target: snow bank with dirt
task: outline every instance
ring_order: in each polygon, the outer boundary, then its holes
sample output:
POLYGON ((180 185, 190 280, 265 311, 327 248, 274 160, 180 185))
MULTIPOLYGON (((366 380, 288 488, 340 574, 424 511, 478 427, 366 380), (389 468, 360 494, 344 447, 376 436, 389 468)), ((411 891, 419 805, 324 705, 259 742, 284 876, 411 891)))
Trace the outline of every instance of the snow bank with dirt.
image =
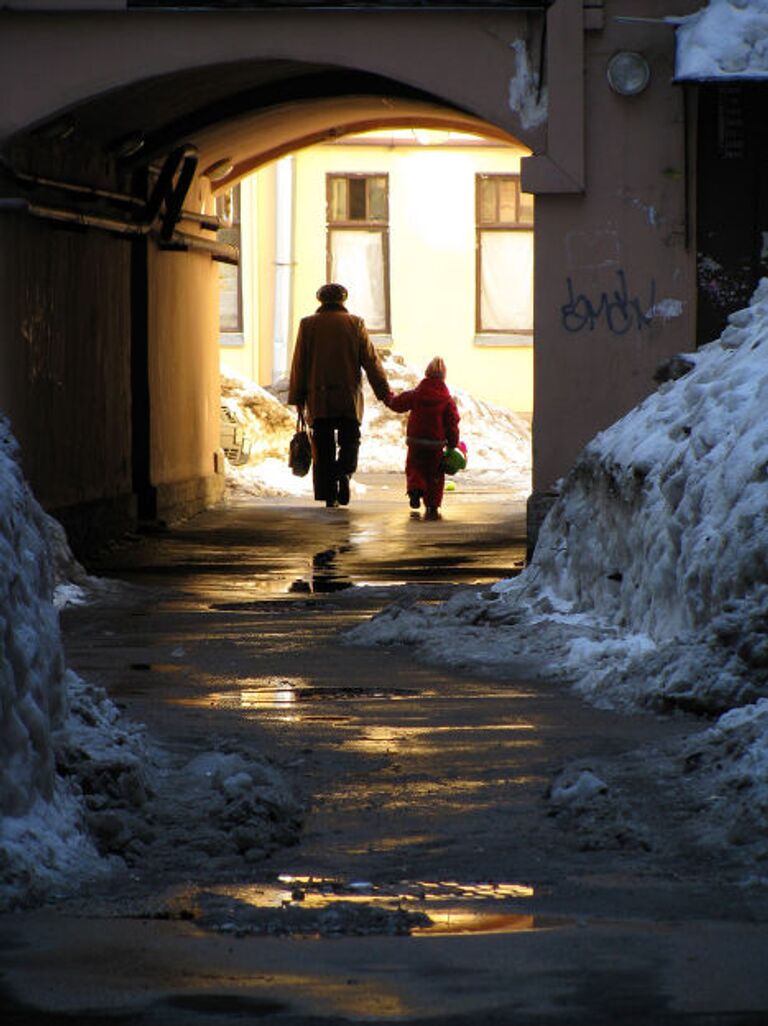
POLYGON ((655 393, 584 447, 542 529, 532 563, 519 577, 501 582, 482 594, 461 591, 441 607, 395 605, 349 633, 349 641, 367 644, 412 644, 429 659, 461 663, 505 669, 516 675, 561 675, 598 706, 629 709, 683 710, 718 719, 711 731, 692 740, 700 766, 699 779, 731 791, 726 816, 712 819, 709 829, 723 839, 725 819, 737 821, 737 810, 760 822, 763 838, 768 826, 768 450, 768 279, 762 280, 748 308, 733 314, 721 339, 675 361, 681 377, 665 382, 655 393))
MULTIPOLYGON (((86 702, 82 697, 73 705, 70 692, 74 682, 65 665, 56 611, 51 601, 55 583, 53 557, 48 535, 49 521, 24 482, 17 460, 17 448, 6 419, 0 421, 0 628, 2 632, 0 666, 0 906, 44 889, 78 869, 94 872, 101 862, 95 847, 83 830, 81 803, 57 770, 57 741, 81 713, 86 702)), ((98 705, 90 703, 88 714, 98 713, 98 705)))
MULTIPOLYGON (((238 421, 246 426, 254 442, 251 460, 243 467, 228 466, 227 483, 229 494, 263 496, 311 496, 311 478, 294 478, 287 465, 288 444, 295 428, 295 409, 284 405, 287 395, 287 379, 274 385, 274 394, 254 383, 225 371, 222 377, 223 402, 228 403, 238 421)), ((455 388, 449 383, 461 416, 460 430, 469 452, 469 465, 459 479, 468 486, 485 485, 514 490, 523 498, 530 492, 531 452, 530 428, 525 420, 511 411, 475 398, 463 390, 455 388)), ((403 473, 406 453, 405 434, 406 417, 392 412, 375 398, 368 384, 364 381, 365 407, 359 463, 360 473, 403 473)), ((392 390, 396 392, 414 388, 423 376, 397 356, 386 356, 383 362, 392 390)), ((353 481, 353 491, 365 491, 353 481)))
POLYGON ((43 512, 24 481, 17 460, 17 447, 6 420, 0 418, 0 871, 0 910, 37 903, 82 882, 138 863, 193 874, 206 867, 258 860, 295 835, 300 810, 281 776, 266 759, 221 740, 214 749, 191 760, 169 754, 153 743, 143 726, 127 721, 103 691, 66 668, 56 607, 96 595, 120 594, 120 589, 89 577, 71 554, 62 527, 43 512))
POLYGON ((740 79, 768 79, 768 0, 709 0, 708 4, 695 14, 682 18, 667 18, 668 21, 679 25, 676 35, 676 58, 675 77, 679 80, 740 79))

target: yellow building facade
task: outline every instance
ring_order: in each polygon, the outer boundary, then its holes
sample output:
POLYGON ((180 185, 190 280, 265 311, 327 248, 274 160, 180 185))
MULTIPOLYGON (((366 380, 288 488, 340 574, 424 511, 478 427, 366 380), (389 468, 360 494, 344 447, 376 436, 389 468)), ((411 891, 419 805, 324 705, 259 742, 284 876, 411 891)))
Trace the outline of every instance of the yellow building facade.
POLYGON ((520 161, 529 151, 476 137, 421 128, 367 133, 307 148, 265 166, 241 182, 238 192, 219 206, 234 222, 226 237, 241 244, 241 267, 222 269, 221 364, 225 368, 265 385, 280 379, 289 367, 299 319, 316 309, 315 290, 326 280, 338 280, 349 289, 348 310, 364 317, 374 341, 420 371, 435 354, 446 359, 449 384, 467 390, 477 397, 530 416, 533 404, 533 200, 519 189, 520 161))

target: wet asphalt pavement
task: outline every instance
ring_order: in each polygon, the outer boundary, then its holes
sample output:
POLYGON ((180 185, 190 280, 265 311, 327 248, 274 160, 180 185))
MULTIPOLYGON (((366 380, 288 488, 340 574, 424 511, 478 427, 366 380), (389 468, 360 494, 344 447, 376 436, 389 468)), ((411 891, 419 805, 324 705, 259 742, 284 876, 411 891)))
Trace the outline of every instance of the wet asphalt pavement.
POLYGON ((461 673, 415 663, 407 648, 367 649, 341 645, 338 633, 394 601, 439 601, 459 587, 480 587, 518 571, 524 560, 524 507, 502 493, 450 493, 442 520, 431 524, 409 514, 397 479, 378 478, 348 509, 327 510, 308 501, 270 500, 212 510, 172 530, 117 549, 102 561, 98 571, 130 582, 129 596, 66 612, 63 621, 70 666, 106 687, 114 699, 168 748, 195 752, 216 737, 246 739, 272 760, 300 794, 304 811, 300 833, 259 863, 235 866, 146 863, 105 888, 32 912, 0 917, 0 1023, 106 1023, 165 1024, 403 1022, 517 1024, 604 1023, 754 1026, 768 1022, 768 926, 748 891, 720 882, 717 867, 638 847, 588 850, 547 813, 545 790, 560 766, 584 759, 618 760, 648 741, 660 744, 687 727, 679 720, 619 716, 590 708, 556 683, 461 673), (278 934, 261 929, 280 915, 295 925, 278 934), (300 925, 325 915, 320 935, 300 925))

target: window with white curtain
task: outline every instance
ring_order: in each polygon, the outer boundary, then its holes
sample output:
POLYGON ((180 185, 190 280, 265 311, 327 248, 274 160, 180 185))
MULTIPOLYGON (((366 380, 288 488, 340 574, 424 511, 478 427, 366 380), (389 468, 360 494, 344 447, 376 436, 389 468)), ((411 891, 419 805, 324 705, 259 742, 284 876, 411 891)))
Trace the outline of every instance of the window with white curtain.
POLYGON ((349 292, 349 311, 363 317, 370 333, 390 333, 389 272, 388 176, 383 174, 328 174, 327 180, 327 280, 342 283, 349 292))
POLYGON ((478 174, 476 178, 477 269, 476 296, 476 328, 478 332, 487 333, 531 335, 533 326, 533 197, 522 192, 518 175, 478 174))

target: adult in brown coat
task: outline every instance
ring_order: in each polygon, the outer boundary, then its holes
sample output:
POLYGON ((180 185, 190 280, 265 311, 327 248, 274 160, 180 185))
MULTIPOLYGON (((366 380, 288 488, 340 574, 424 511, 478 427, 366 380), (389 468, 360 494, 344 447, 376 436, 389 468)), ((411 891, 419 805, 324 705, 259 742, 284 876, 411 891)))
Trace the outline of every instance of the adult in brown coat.
POLYGON ((363 369, 377 398, 386 403, 392 396, 382 365, 361 318, 349 313, 344 306, 348 293, 342 285, 331 283, 323 286, 316 292, 320 305, 316 313, 301 320, 292 361, 288 402, 302 409, 312 430, 314 497, 329 506, 348 505, 350 493, 349 480, 356 469, 360 442, 360 426, 363 415, 362 371, 363 369))

